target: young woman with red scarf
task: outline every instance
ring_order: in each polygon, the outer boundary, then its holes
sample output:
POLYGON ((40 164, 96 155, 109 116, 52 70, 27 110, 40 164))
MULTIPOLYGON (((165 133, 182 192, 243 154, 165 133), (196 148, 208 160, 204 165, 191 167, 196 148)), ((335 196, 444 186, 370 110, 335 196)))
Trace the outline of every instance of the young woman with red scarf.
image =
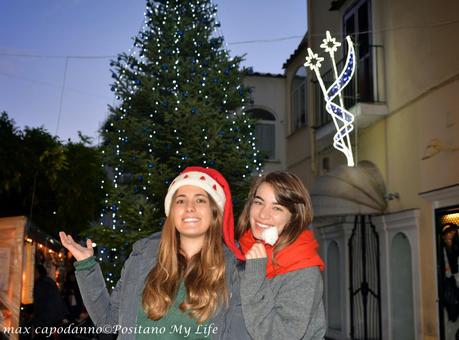
POLYGON ((247 329, 253 339, 323 339, 326 327, 322 297, 323 285, 320 271, 325 267, 317 252, 318 245, 312 231, 308 229, 312 219, 312 209, 309 194, 298 177, 288 172, 273 172, 260 177, 252 186, 248 199, 240 218, 236 232, 243 252, 246 258, 245 268, 241 276, 241 298, 243 315, 247 329))

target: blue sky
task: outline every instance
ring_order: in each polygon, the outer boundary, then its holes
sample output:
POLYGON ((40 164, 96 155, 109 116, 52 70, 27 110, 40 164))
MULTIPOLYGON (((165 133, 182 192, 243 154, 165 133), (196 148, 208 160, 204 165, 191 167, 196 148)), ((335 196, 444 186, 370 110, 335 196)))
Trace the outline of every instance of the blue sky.
MULTIPOLYGON (((107 105, 113 103, 114 98, 110 89, 111 79, 108 56, 115 56, 121 52, 127 52, 132 45, 132 39, 143 25, 144 0, 6 0, 0 2, 0 111, 7 111, 20 127, 29 126, 43 126, 52 134, 56 133, 63 140, 70 138, 76 140, 78 130, 98 141, 98 129, 107 115, 107 105), (64 92, 61 96, 66 59, 60 56, 101 56, 101 59, 69 59, 64 92), (32 55, 38 57, 24 57, 19 55, 32 55)), ((213 0, 219 7, 218 16, 222 25, 221 29, 232 55, 247 54, 244 64, 259 72, 282 73, 282 65, 299 43, 306 30, 306 0, 213 0), (284 41, 241 43, 256 40, 272 40, 286 37, 295 37, 284 41)))

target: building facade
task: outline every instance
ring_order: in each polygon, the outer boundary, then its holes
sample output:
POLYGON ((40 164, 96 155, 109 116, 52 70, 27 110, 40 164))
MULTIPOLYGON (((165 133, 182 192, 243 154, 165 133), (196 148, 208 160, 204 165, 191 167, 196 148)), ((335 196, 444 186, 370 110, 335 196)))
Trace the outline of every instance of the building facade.
MULTIPOLYGON (((456 40, 459 33, 459 2, 451 0, 441 2, 405 0, 341 0, 333 1, 311 0, 307 2, 308 18, 307 36, 285 64, 286 108, 286 168, 300 176, 311 192, 315 210, 314 226, 327 267, 324 274, 326 311, 328 322, 327 336, 336 339, 453 339, 459 328, 458 314, 448 299, 449 285, 457 268, 457 255, 447 254, 445 227, 447 223, 459 223, 459 45, 456 40), (335 129, 324 105, 318 82, 313 72, 303 66, 308 47, 325 59, 320 70, 325 86, 332 84, 335 78, 331 61, 320 46, 327 30, 342 43, 335 56, 336 66, 340 72, 345 60, 346 45, 344 37, 349 34, 355 44, 357 69, 352 81, 342 93, 342 103, 356 116, 351 140, 356 167, 347 168, 345 156, 332 147, 335 129)), ((459 239, 455 230, 453 240, 459 247, 459 239)))

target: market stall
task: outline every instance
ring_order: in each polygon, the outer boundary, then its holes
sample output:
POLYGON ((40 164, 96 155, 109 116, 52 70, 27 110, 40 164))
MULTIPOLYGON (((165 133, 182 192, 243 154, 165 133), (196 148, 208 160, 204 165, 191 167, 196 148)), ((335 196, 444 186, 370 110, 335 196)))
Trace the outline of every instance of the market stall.
MULTIPOLYGON (((58 285, 62 283, 65 269, 64 262, 64 253, 59 242, 37 228, 23 216, 0 218, 0 333, 6 326, 16 330, 23 323, 21 310, 24 310, 33 303, 33 290, 35 278, 35 268, 36 264, 44 265, 50 277, 56 280, 58 285)), ((4 334, 11 339, 17 339, 19 334, 4 334)))

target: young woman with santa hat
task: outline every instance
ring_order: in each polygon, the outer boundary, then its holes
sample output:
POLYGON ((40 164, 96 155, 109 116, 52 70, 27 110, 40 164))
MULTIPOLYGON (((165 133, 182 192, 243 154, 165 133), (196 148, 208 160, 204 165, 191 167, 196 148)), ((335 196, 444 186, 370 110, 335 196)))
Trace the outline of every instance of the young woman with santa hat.
POLYGON ((240 217, 236 234, 246 258, 245 269, 241 276, 241 297, 243 314, 248 331, 253 339, 324 339, 326 328, 322 297, 323 285, 320 271, 325 267, 317 252, 318 245, 309 226, 312 220, 312 209, 309 194, 299 178, 288 172, 272 172, 261 177, 252 185, 247 202, 240 217))
POLYGON ((94 323, 109 331, 117 331, 119 339, 159 338, 164 339, 198 339, 211 337, 215 339, 249 339, 242 317, 236 257, 243 260, 242 254, 234 241, 234 224, 231 195, 228 184, 222 175, 214 169, 198 167, 188 167, 171 184, 165 198, 165 212, 167 217, 162 231, 135 243, 131 254, 124 264, 120 279, 110 295, 107 291, 100 267, 93 255, 92 241, 88 240, 86 247, 79 246, 68 234, 60 233, 62 244, 76 257, 76 275, 85 305, 94 323), (222 237, 227 245, 223 244, 222 237))

